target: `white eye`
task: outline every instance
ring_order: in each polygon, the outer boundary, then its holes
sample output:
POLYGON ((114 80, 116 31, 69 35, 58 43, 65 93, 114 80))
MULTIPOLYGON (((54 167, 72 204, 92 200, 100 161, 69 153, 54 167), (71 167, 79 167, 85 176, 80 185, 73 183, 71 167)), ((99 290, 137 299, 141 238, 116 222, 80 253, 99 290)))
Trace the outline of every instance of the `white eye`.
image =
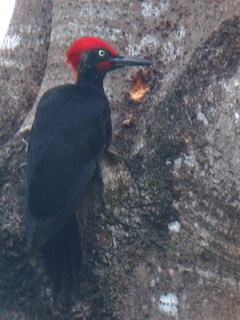
POLYGON ((100 57, 104 57, 106 53, 105 52, 104 50, 99 50, 99 52, 98 52, 100 57))

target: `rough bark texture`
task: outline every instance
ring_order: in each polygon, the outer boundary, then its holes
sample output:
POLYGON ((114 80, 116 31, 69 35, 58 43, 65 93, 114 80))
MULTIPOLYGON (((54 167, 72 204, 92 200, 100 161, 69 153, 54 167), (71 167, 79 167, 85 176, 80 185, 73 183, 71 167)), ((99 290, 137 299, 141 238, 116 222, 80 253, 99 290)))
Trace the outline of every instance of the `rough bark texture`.
POLYGON ((239 236, 240 184, 240 16, 235 15, 240 9, 238 0, 122 1, 43 1, 18 0, 8 34, 8 41, 15 39, 10 48, 1 50, 1 113, 3 128, 1 135, 1 196, 2 210, 0 218, 0 320, 54 319, 179 320, 240 320, 240 314, 240 240, 239 236), (83 249, 82 278, 72 306, 69 310, 65 310, 61 300, 54 302, 50 285, 41 256, 37 252, 30 256, 23 250, 23 220, 26 143, 22 138, 27 138, 37 102, 44 91, 58 84, 73 81, 71 73, 64 63, 65 52, 72 41, 84 35, 100 36, 121 52, 151 58, 155 64, 144 72, 130 69, 119 70, 108 75, 105 86, 111 104, 114 133, 113 146, 121 156, 106 155, 77 211, 83 249), (141 77, 151 89, 141 100, 133 101, 128 97, 131 87, 141 77))

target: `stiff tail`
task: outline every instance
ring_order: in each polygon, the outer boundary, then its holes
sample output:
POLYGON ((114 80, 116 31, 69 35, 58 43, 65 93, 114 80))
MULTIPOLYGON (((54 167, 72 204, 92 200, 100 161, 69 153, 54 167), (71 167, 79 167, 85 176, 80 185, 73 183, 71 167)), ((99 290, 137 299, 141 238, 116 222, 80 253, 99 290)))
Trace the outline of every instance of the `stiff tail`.
POLYGON ((59 292, 64 291, 68 301, 70 300, 73 292, 76 289, 79 278, 79 273, 81 262, 81 250, 80 239, 78 227, 75 214, 71 219, 57 235, 53 238, 48 240, 46 244, 42 248, 42 252, 47 266, 48 272, 52 280, 53 284, 53 289, 55 297, 57 296, 59 292))

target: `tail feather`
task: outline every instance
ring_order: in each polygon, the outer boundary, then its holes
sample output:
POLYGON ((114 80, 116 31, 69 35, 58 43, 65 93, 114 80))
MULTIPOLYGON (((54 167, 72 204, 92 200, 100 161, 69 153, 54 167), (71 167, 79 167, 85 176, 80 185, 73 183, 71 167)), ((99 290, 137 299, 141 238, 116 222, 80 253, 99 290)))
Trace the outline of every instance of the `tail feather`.
POLYGON ((77 283, 79 278, 79 271, 81 263, 81 249, 79 232, 75 214, 71 219, 58 234, 51 239, 48 240, 46 244, 42 247, 42 251, 43 255, 48 271, 53 283, 53 288, 55 296, 63 290, 68 298, 71 298, 71 294, 76 288, 77 283))

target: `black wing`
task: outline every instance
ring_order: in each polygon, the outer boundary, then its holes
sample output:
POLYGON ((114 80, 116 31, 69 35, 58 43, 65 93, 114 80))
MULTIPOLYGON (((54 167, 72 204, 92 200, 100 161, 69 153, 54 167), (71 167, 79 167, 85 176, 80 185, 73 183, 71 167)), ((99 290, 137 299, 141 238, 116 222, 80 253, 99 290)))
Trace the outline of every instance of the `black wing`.
POLYGON ((73 213, 77 203, 83 194, 88 183, 92 177, 98 163, 105 147, 110 145, 111 137, 111 126, 110 111, 108 102, 105 96, 91 90, 83 89, 74 85, 67 85, 55 88, 47 92, 40 101, 31 133, 30 138, 27 162, 27 197, 26 226, 28 237, 31 239, 35 226, 36 218, 41 218, 44 232, 48 238, 55 236, 68 221, 73 213))

